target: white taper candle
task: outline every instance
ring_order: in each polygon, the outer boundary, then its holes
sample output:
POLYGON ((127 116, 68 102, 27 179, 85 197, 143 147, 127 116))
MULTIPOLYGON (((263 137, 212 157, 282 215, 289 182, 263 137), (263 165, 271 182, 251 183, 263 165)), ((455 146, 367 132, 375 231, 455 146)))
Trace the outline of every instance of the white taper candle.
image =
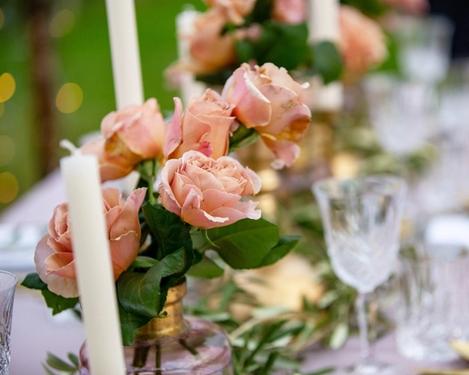
POLYGON ((336 42, 340 39, 339 24, 339 0, 309 0, 309 19, 308 23, 309 31, 309 38, 311 42, 317 42, 326 40, 336 42))
MULTIPOLYGON (((191 61, 190 53, 189 38, 194 32, 194 23, 199 13, 199 12, 192 10, 185 10, 178 15, 176 21, 179 60, 182 65, 190 65, 191 61)), ((183 103, 187 105, 190 101, 192 99, 201 95, 206 88, 204 84, 195 80, 194 75, 190 72, 183 72, 181 78, 181 85, 180 90, 183 103)))
MULTIPOLYGON (((315 43, 323 41, 339 42, 340 36, 339 9, 339 0, 308 0, 309 8, 308 26, 309 30, 309 39, 311 43, 315 43)), ((335 82, 325 86, 317 82, 312 84, 316 87, 315 92, 315 109, 329 111, 336 111, 340 110, 343 104, 343 85, 339 82, 335 82)))
POLYGON ((135 105, 142 104, 144 100, 137 32, 134 0, 106 0, 108 24, 111 45, 112 65, 117 108, 119 109, 131 105, 135 105))
POLYGON ((68 199, 74 257, 86 336, 87 348, 90 363, 90 371, 92 375, 122 375, 126 374, 118 313, 115 286, 112 271, 108 238, 104 216, 104 208, 98 170, 97 160, 94 156, 77 154, 61 159, 61 169, 68 199))

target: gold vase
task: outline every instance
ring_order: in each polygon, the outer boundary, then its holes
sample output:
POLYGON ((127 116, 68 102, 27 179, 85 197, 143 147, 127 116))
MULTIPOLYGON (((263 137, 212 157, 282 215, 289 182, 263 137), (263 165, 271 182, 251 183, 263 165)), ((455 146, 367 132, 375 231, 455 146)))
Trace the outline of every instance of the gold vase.
POLYGON ((160 339, 164 337, 175 337, 180 335, 187 329, 187 325, 184 319, 183 299, 187 292, 187 287, 185 282, 167 290, 168 291, 166 302, 161 316, 153 319, 139 330, 136 341, 143 342, 160 339))

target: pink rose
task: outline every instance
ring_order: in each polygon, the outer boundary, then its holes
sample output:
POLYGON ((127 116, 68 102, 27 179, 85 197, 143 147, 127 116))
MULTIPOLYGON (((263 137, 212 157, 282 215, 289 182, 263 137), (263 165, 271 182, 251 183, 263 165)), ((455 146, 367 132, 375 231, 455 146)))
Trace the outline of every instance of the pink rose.
POLYGON ((421 14, 426 12, 429 8, 428 0, 384 0, 384 2, 391 6, 410 13, 417 14, 421 14))
POLYGON ((139 162, 148 159, 162 158, 165 132, 165 124, 156 100, 151 98, 142 105, 130 106, 105 116, 101 124, 101 131, 103 136, 101 140, 91 142, 83 146, 82 151, 89 154, 94 154, 98 157, 100 164, 100 173, 103 181, 124 177, 132 171, 139 162))
POLYGON ((194 31, 189 38, 189 46, 191 57, 191 63, 190 70, 197 74, 206 74, 211 73, 231 64, 235 61, 235 37, 234 33, 230 33, 222 34, 222 30, 229 21, 221 8, 214 7, 197 17, 194 23, 194 31))
POLYGON ((256 174, 248 168, 243 167, 240 163, 231 157, 224 156, 214 160, 197 151, 188 151, 179 159, 174 159, 167 161, 160 174, 156 187, 159 191, 161 202, 166 209, 180 216, 182 220, 196 227, 207 229, 231 224, 245 218, 259 219, 261 215, 260 210, 256 209, 257 203, 245 198, 260 192, 260 180, 256 174))
POLYGON ((268 62, 261 67, 244 64, 234 72, 225 85, 222 95, 227 101, 235 105, 234 114, 247 128, 255 128, 261 136, 264 142, 273 152, 278 159, 274 162, 274 168, 280 168, 291 165, 299 154, 299 148, 297 144, 301 139, 308 128, 311 120, 311 113, 307 105, 305 105, 307 91, 307 87, 293 80, 284 68, 279 68, 268 62))
POLYGON ((340 47, 344 61, 346 78, 353 79, 357 78, 365 73, 371 68, 380 64, 387 56, 387 49, 385 36, 378 24, 355 9, 349 6, 341 6, 340 13, 340 20, 341 34, 340 47))
POLYGON ((256 0, 205 0, 208 6, 212 7, 216 7, 223 10, 230 21, 238 25, 243 23, 245 16, 249 15, 252 11, 254 7, 256 0))
POLYGON ((305 22, 306 18, 306 4, 305 0, 274 0, 273 9, 273 19, 280 22, 290 24, 297 24, 305 22))
MULTIPOLYGON (((76 297, 78 294, 71 236, 71 230, 68 212, 68 205, 64 203, 56 207, 48 226, 48 234, 38 243, 34 257, 37 271, 42 281, 46 283, 50 291, 67 298, 76 297)), ((104 209, 108 232, 114 276, 116 280, 131 264, 137 256, 140 246, 141 231, 138 216, 138 212, 146 193, 146 189, 138 189, 132 192, 125 202, 118 190, 110 188, 103 190, 104 209)))
POLYGON ((199 151, 206 155, 215 159, 219 157, 227 154, 230 133, 230 129, 233 124, 235 118, 231 116, 234 106, 223 100, 219 94, 212 90, 207 89, 201 97, 191 102, 183 115, 182 104, 180 98, 175 98, 175 112, 168 128, 164 153, 167 158, 179 158, 187 151, 194 150, 199 151))

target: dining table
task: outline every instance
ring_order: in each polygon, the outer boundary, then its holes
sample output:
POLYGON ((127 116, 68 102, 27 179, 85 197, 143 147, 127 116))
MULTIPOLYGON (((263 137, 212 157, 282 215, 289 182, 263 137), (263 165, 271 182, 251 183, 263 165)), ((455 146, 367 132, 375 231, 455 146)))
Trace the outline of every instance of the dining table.
MULTIPOLYGON (((38 291, 30 290, 18 285, 14 302, 11 338, 11 375, 37 375, 45 373, 44 366, 48 352, 65 359, 68 352, 77 354, 85 339, 83 324, 71 311, 66 311, 53 316, 38 291)), ((0 216, 0 226, 36 225, 40 228, 45 228, 55 206, 65 200, 64 189, 59 171, 55 171, 36 185, 0 216)), ((415 375, 426 369, 463 369, 466 363, 458 359, 451 362, 414 361, 399 354, 396 344, 395 333, 391 331, 375 343, 374 352, 377 358, 393 364, 395 368, 394 375, 415 375)), ((337 350, 325 349, 315 347, 305 353, 303 365, 305 372, 328 368, 341 368, 357 361, 360 357, 359 340, 355 337, 350 337, 344 346, 337 350)), ((31 242, 29 247, 23 247, 21 256, 16 257, 14 250, 4 250, 7 254, 0 254, 0 269, 9 269, 17 275, 20 282, 28 272, 34 272, 34 247, 31 242)))

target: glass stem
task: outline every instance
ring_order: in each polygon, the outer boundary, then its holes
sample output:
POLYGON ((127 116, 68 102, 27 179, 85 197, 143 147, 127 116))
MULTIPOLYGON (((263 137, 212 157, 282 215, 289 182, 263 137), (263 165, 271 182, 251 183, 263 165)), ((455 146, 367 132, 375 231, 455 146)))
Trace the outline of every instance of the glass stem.
POLYGON ((370 359, 371 355, 370 345, 368 333, 368 328, 366 306, 366 294, 362 293, 359 293, 356 300, 356 308, 358 321, 360 344, 361 354, 361 358, 364 362, 370 359))

